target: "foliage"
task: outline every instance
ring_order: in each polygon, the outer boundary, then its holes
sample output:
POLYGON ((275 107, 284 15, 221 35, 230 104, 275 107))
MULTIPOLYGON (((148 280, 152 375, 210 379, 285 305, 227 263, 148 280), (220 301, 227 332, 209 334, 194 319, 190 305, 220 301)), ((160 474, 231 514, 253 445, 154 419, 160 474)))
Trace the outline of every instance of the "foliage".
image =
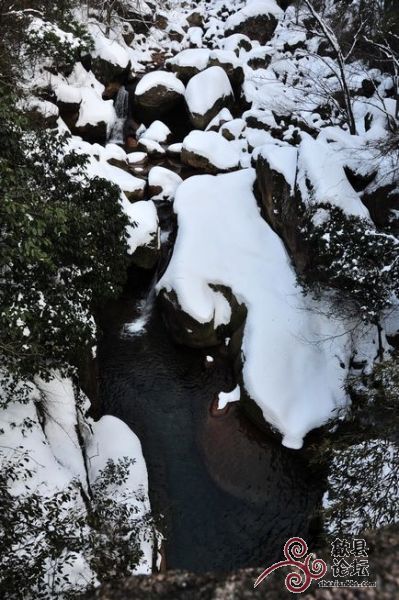
POLYGON ((92 589, 96 583, 122 578, 131 574, 141 558, 140 539, 153 539, 153 526, 150 514, 139 514, 140 492, 126 494, 122 489, 133 461, 127 458, 117 462, 109 461, 105 469, 99 475, 87 496, 79 482, 73 481, 63 490, 51 495, 44 495, 34 490, 15 495, 11 493, 10 486, 17 481, 24 483, 28 491, 33 474, 29 457, 22 452, 16 458, 2 461, 2 468, 0 472, 0 494, 2 498, 2 526, 0 530, 0 596, 6 600, 50 600, 55 597, 72 598, 92 589), (81 571, 82 560, 88 567, 82 572, 86 576, 76 580, 72 574, 74 567, 81 571))
POLYGON ((397 434, 399 421, 397 406, 399 390, 399 357, 395 357, 377 365, 370 374, 351 378, 348 384, 348 391, 352 397, 352 405, 349 412, 339 424, 335 423, 333 428, 313 451, 313 460, 328 466, 327 495, 324 504, 323 517, 329 534, 358 534, 368 529, 376 529, 399 521, 399 506, 397 501, 399 493, 399 450, 397 434))
POLYGON ((316 204, 306 210, 302 232, 304 239, 309 246, 309 254, 313 257, 311 269, 304 282, 306 288, 318 292, 323 285, 337 289, 340 293, 340 297, 352 302, 363 318, 371 322, 377 322, 379 316, 383 310, 391 305, 393 294, 399 294, 399 242, 394 236, 376 231, 368 221, 359 217, 347 215, 338 207, 316 204), (322 219, 317 217, 323 215, 322 219))
POLYGON ((66 364, 77 365, 80 357, 95 342, 95 327, 93 316, 97 308, 109 298, 118 293, 124 281, 127 264, 126 218, 120 207, 118 187, 100 178, 89 179, 84 170, 87 158, 67 149, 68 138, 52 132, 35 132, 27 129, 22 117, 11 113, 9 97, 0 99, 0 134, 3 141, 0 151, 0 177, 2 181, 0 212, 0 347, 5 367, 20 378, 31 378, 38 373, 44 376, 52 369, 64 369, 66 364))

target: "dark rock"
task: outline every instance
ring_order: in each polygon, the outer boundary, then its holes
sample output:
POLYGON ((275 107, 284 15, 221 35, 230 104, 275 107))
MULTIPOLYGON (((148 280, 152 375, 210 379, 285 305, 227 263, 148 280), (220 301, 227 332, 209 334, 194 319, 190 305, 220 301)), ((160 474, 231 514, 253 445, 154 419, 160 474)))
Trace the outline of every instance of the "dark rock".
POLYGON ((120 84, 125 83, 128 79, 131 69, 131 65, 130 60, 125 68, 107 61, 99 57, 92 57, 92 70, 98 80, 105 85, 107 85, 111 82, 119 82, 120 84))
POLYGON ((240 33, 245 35, 250 39, 259 41, 260 45, 264 45, 270 41, 277 26, 277 20, 273 15, 269 14, 270 15, 259 15, 255 17, 249 17, 233 28, 226 31, 226 35, 231 35, 235 33, 240 33))
POLYGON ((257 181, 257 195, 260 201, 263 213, 267 221, 283 240, 295 263, 297 269, 299 273, 303 273, 308 266, 311 259, 308 249, 300 233, 301 225, 302 210, 303 206, 299 197, 291 195, 290 187, 283 175, 272 169, 264 157, 259 156, 256 163, 257 181))
POLYGON ((77 135, 81 137, 86 141, 92 144, 99 143, 97 144, 105 145, 107 138, 107 124, 103 121, 99 122, 94 125, 90 124, 86 124, 82 126, 78 127, 75 125, 70 127, 71 131, 73 135, 77 135))
POLYGON ((151 122, 170 112, 183 101, 183 93, 170 89, 163 85, 159 84, 149 89, 143 94, 139 95, 135 95, 135 103, 144 121, 151 122))
POLYGON ((200 27, 202 28, 204 24, 204 20, 203 16, 200 12, 196 11, 194 11, 187 16, 186 19, 190 27, 200 27))
POLYGON ((238 167, 238 163, 236 166, 229 169, 222 169, 218 167, 212 163, 205 157, 192 151, 190 151, 183 147, 181 154, 181 159, 182 163, 191 167, 204 173, 213 174, 225 173, 235 171, 238 167))
POLYGON ((376 190, 370 193, 365 192, 362 197, 362 201, 369 211, 372 219, 378 228, 388 229, 393 231, 395 233, 399 233, 399 219, 396 212, 392 211, 399 211, 399 194, 392 191, 397 187, 394 185, 387 185, 376 190))
MULTIPOLYGON (((150 576, 137 576, 104 585, 93 593, 86 596, 86 600, 182 600, 292 600, 293 594, 287 591, 284 584, 284 579, 290 570, 282 569, 274 573, 264 582, 254 589, 254 582, 263 570, 259 569, 244 569, 228 574, 215 573, 197 574, 180 571, 171 571, 150 576)), ((342 587, 320 588, 314 582, 304 594, 298 595, 304 600, 393 600, 399 597, 399 529, 397 525, 372 532, 369 532, 364 536, 369 547, 368 558, 370 566, 370 581, 376 580, 377 587, 356 587, 352 588, 342 587)), ((330 548, 328 546, 316 554, 326 561, 330 572, 332 561, 330 548)))
POLYGON ((160 255, 160 250, 158 242, 158 236, 156 233, 148 244, 144 246, 140 246, 136 249, 131 258, 133 264, 138 267, 147 270, 152 270, 156 265, 159 259, 160 255))
POLYGON ((166 324, 173 338, 177 343, 194 348, 205 348, 219 345, 223 343, 226 337, 230 337, 241 325, 245 320, 247 312, 245 305, 238 302, 231 290, 225 286, 217 285, 210 285, 211 288, 222 293, 228 302, 231 308, 231 319, 229 324, 215 327, 213 320, 207 323, 199 323, 189 315, 183 311, 179 304, 177 297, 174 291, 168 292, 163 289, 159 295, 159 299, 166 324))

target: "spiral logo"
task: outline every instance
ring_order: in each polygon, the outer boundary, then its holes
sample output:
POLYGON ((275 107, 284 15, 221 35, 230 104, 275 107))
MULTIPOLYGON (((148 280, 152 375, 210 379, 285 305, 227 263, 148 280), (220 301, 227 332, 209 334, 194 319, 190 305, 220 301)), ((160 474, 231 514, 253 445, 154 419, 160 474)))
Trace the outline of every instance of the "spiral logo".
POLYGON ((308 547, 306 543, 302 538, 295 537, 289 539, 284 546, 284 555, 286 560, 275 563, 264 571, 255 581, 254 588, 261 584, 272 572, 282 567, 291 566, 296 567, 300 572, 296 571, 288 574, 285 579, 285 585, 288 591, 295 593, 301 593, 307 590, 311 584, 313 580, 321 579, 326 573, 327 569, 327 564, 321 559, 317 559, 314 554, 308 554, 308 547))

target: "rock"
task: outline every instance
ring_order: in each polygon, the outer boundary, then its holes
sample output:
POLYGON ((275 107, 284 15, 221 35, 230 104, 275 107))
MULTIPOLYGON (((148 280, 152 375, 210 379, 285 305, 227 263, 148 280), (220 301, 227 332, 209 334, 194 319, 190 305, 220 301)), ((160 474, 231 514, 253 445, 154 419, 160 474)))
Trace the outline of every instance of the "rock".
POLYGON ((44 129, 46 128, 53 129, 57 128, 57 124, 60 113, 59 108, 51 102, 35 98, 29 98, 24 106, 24 112, 28 117, 33 126, 38 129, 44 129))
POLYGON ((150 156, 155 157, 160 157, 164 156, 166 152, 164 148, 157 142, 144 138, 140 138, 137 145, 138 150, 146 153, 150 156))
POLYGON ((245 35, 241 34, 232 34, 232 35, 225 37, 224 44, 224 50, 228 51, 232 51, 238 56, 241 50, 249 51, 253 48, 252 43, 249 37, 245 35))
POLYGON ((210 55, 210 50, 203 48, 199 49, 187 49, 182 51, 172 58, 167 60, 165 64, 172 71, 184 82, 188 82, 191 78, 207 68, 210 55))
POLYGON ((278 20, 282 18, 284 14, 281 8, 276 4, 275 0, 270 0, 266 3, 261 0, 254 0, 247 2, 246 6, 229 17, 226 22, 225 27, 226 36, 237 33, 244 34, 252 40, 257 40, 262 46, 271 40, 273 34, 276 28, 278 20))
POLYGON ((260 69, 266 69, 271 62, 273 51, 271 48, 261 46, 253 49, 248 53, 247 58, 247 65, 251 68, 255 70, 260 69))
POLYGON ((274 146, 272 151, 275 155, 280 151, 286 165, 292 164, 290 176, 285 175, 275 168, 271 159, 260 152, 256 161, 257 184, 259 200, 266 220, 282 239, 294 261, 299 273, 304 273, 311 259, 307 247, 300 233, 302 225, 301 216, 301 202, 294 190, 296 173, 297 149, 293 147, 285 147, 281 148, 274 146))
POLYGON ((246 317, 247 313, 245 305, 238 302, 230 288, 220 285, 209 285, 214 291, 220 293, 227 301, 231 310, 231 315, 230 322, 226 325, 215 326, 214 319, 208 323, 199 323, 181 309, 174 291, 161 290, 159 296, 159 300, 166 324, 174 340, 179 344, 194 348, 205 348, 219 345, 223 343, 226 338, 231 336, 234 332, 240 328, 246 317))
POLYGON ((191 28, 192 27, 196 27, 203 28, 204 24, 204 18, 202 14, 198 11, 193 11, 193 12, 189 14, 186 18, 187 21, 191 28))
POLYGON ((231 113, 227 108, 223 108, 212 120, 207 126, 206 131, 213 131, 218 132, 221 126, 226 123, 233 120, 233 117, 231 113))
POLYGON ((210 122, 220 111, 224 107, 233 105, 234 98, 233 91, 229 80, 224 70, 218 66, 213 66, 194 76, 189 82, 186 90, 185 97, 192 124, 198 129, 205 129, 210 122))
POLYGON ((151 169, 148 180, 148 196, 154 200, 164 200, 173 201, 177 189, 182 182, 183 181, 181 177, 172 171, 163 167, 156 166, 151 169))
POLYGON ((378 228, 389 228, 396 236, 399 232, 399 195, 394 184, 391 185, 387 185, 370 192, 366 191, 362 197, 363 202, 369 211, 372 219, 378 228))
POLYGON ((72 134, 82 137, 82 139, 92 144, 97 143, 103 145, 106 143, 107 137, 107 125, 103 120, 98 123, 94 124, 87 123, 83 125, 70 127, 72 134))
POLYGON ((125 67, 113 63, 98 56, 92 58, 92 70, 98 80, 105 85, 107 85, 112 82, 124 83, 128 78, 131 68, 130 60, 125 67))
POLYGON ((236 147, 219 134, 211 131, 207 132, 197 131, 193 131, 184 139, 182 148, 181 159, 183 163, 201 171, 212 174, 223 173, 233 171, 239 168, 240 162, 240 156, 236 147))
POLYGON ((219 66, 225 71, 231 83, 236 89, 240 87, 244 80, 244 71, 234 52, 225 50, 214 50, 210 55, 209 66, 219 66))
POLYGON ((220 132, 223 137, 229 141, 232 141, 240 138, 242 135, 246 127, 246 121, 241 118, 237 118, 225 124, 221 127, 220 132))
MULTIPOLYGON (((276 571, 264 582, 254 589, 254 582, 267 565, 259 565, 259 568, 243 569, 226 574, 207 573, 197 574, 181 571, 169 571, 148 576, 134 576, 103 585, 95 591, 85 596, 85 600, 152 600, 156 598, 160 600, 292 600, 293 594, 285 589, 284 580, 288 572, 285 568, 276 571)), ((314 584, 300 597, 304 600, 391 600, 399 596, 399 529, 396 524, 373 531, 368 531, 364 536, 369 548, 368 557, 373 575, 370 580, 377 578, 377 588, 356 587, 352 588, 333 587, 324 589, 314 584)), ((332 564, 331 547, 327 546, 321 549, 312 547, 311 551, 327 562, 330 574, 332 564)))
POLYGON ((163 31, 167 29, 169 24, 168 18, 166 14, 160 12, 155 15, 154 24, 154 26, 158 29, 163 31))
POLYGON ((106 85, 101 97, 105 100, 110 100, 110 99, 114 100, 117 95, 118 92, 122 85, 118 82, 111 82, 107 86, 106 85))
POLYGON ((144 132, 139 139, 146 139, 155 141, 159 143, 167 143, 172 135, 170 130, 165 124, 158 120, 152 123, 144 132))
POLYGON ((166 151, 168 155, 169 156, 173 158, 179 158, 181 155, 182 147, 182 143, 176 143, 169 146, 168 147, 166 151))
POLYGON ((133 226, 128 228, 129 239, 128 241, 132 263, 136 266, 145 269, 153 269, 158 261, 160 254, 160 241, 158 217, 156 207, 152 201, 140 201, 130 206, 126 206, 126 211, 133 226))
POLYGON ((176 107, 183 98, 185 91, 184 85, 174 74, 163 71, 155 71, 145 75, 138 84, 135 91, 135 101, 137 105, 143 112, 146 118, 153 120, 169 112, 176 107))

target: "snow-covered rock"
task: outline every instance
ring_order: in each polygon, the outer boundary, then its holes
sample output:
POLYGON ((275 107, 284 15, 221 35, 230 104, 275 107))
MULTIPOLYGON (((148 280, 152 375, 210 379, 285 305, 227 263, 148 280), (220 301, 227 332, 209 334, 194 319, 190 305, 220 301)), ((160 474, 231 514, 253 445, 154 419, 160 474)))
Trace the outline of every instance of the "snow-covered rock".
POLYGON ((154 200, 173 200, 177 189, 182 182, 182 178, 177 174, 170 170, 163 167, 156 166, 150 170, 148 179, 149 191, 149 196, 154 200))
POLYGON ((160 237, 158 219, 156 208, 152 201, 140 201, 133 204, 129 203, 125 198, 122 198, 122 206, 125 213, 128 217, 131 224, 128 228, 129 243, 129 253, 132 258, 132 262, 141 268, 152 269, 158 260, 160 247, 160 237))
POLYGON ((140 138, 141 139, 151 140, 160 143, 167 143, 171 135, 170 129, 161 121, 157 120, 152 123, 149 128, 144 131, 140 138))
POLYGON ((137 103, 145 112, 146 116, 156 118, 170 111, 177 105, 184 95, 185 88, 182 82, 172 73, 164 71, 154 71, 143 76, 136 88, 135 93, 135 98, 137 103))
POLYGON ((218 133, 210 131, 209 132, 193 131, 184 139, 181 156, 182 162, 195 168, 210 173, 216 173, 232 171, 238 168, 240 163, 240 154, 235 146, 218 133))
POLYGON ((182 81, 187 82, 192 77, 207 68, 210 55, 210 50, 203 48, 199 49, 186 49, 180 52, 175 56, 166 61, 166 66, 172 70, 182 81))
POLYGON ((214 66, 208 68, 195 76, 190 80, 187 86, 185 97, 189 112, 191 121, 196 129, 205 129, 211 120, 219 113, 222 108, 231 104, 234 97, 232 88, 229 80, 224 70, 218 66, 214 66))
POLYGON ((278 20, 282 19, 284 13, 275 0, 248 0, 245 7, 231 15, 227 20, 225 24, 226 35, 238 33, 248 36, 251 40, 255 40, 264 45, 270 40, 277 26, 278 20))
POLYGON ((284 445, 299 449, 307 432, 324 423, 335 414, 336 410, 346 404, 344 384, 350 357, 350 336, 344 323, 328 316, 307 302, 297 285, 296 278, 283 244, 279 238, 261 217, 253 191, 255 174, 251 169, 225 175, 192 177, 181 185, 177 193, 174 206, 178 217, 178 234, 174 252, 169 267, 156 288, 166 294, 173 292, 181 309, 204 326, 213 322, 219 302, 213 284, 228 286, 236 297, 245 303, 248 310, 242 346, 243 380, 247 393, 261 407, 265 420, 282 433, 284 445))

